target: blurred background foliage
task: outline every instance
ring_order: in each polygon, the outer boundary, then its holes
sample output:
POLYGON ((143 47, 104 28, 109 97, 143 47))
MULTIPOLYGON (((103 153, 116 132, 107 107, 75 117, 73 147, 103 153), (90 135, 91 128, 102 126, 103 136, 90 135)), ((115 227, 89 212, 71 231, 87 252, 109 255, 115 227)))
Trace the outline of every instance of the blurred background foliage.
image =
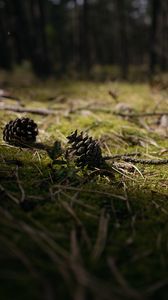
POLYGON ((93 72, 99 72, 99 67, 103 67, 108 74, 108 66, 112 66, 114 70, 118 69, 120 78, 127 79, 132 68, 143 71, 147 76, 155 73, 168 71, 168 1, 162 0, 24 0, 0 0, 0 68, 10 70, 19 65, 23 65, 28 64, 38 76, 44 77, 49 75, 56 74, 59 76, 67 74, 84 74, 87 76, 93 72))

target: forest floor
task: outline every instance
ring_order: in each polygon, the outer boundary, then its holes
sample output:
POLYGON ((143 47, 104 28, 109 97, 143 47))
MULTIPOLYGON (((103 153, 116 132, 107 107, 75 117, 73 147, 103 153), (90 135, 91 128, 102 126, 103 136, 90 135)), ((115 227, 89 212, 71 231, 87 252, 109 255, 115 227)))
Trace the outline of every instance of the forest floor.
POLYGON ((168 159, 168 151, 168 89, 160 85, 150 86, 149 84, 110 82, 100 83, 96 82, 68 81, 26 82, 14 81, 1 81, 2 87, 10 92, 10 97, 1 97, 0 123, 1 133, 0 156, 0 261, 0 298, 7 300, 13 299, 36 300, 72 299, 76 300, 93 299, 97 300, 126 299, 167 299, 168 295, 168 168, 168 164, 154 165, 127 162, 117 158, 107 161, 114 176, 95 174, 87 169, 79 170, 73 162, 61 164, 62 157, 55 161, 43 149, 14 147, 5 143, 2 138, 3 129, 6 123, 18 117, 28 116, 37 122, 39 129, 38 142, 51 147, 56 140, 61 142, 62 148, 67 148, 67 137, 73 130, 86 131, 94 138, 98 139, 104 156, 135 153, 134 158, 153 160, 168 159), (36 110, 44 108, 46 115, 24 112, 28 108, 36 110), (21 109, 23 112, 5 111, 4 107, 21 109), (152 113, 144 117, 143 113, 152 113), (165 113, 164 117, 158 114, 165 113))

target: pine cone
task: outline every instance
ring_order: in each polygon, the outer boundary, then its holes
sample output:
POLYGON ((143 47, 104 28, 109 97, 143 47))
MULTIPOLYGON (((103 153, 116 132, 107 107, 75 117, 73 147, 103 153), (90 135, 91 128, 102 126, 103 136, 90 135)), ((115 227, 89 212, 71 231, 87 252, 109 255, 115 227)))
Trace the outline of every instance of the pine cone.
POLYGON ((36 137, 38 133, 38 130, 37 125, 32 119, 26 118, 18 118, 13 121, 8 122, 4 128, 3 133, 3 137, 4 141, 10 144, 17 145, 32 143, 36 141, 36 137))
POLYGON ((101 149, 98 143, 98 141, 94 140, 86 134, 85 135, 82 131, 78 136, 77 130, 67 137, 69 141, 67 142, 71 144, 71 146, 69 149, 69 153, 75 157, 75 161, 78 167, 84 168, 86 166, 90 169, 92 169, 96 167, 99 168, 103 165, 104 159, 103 160, 101 149))

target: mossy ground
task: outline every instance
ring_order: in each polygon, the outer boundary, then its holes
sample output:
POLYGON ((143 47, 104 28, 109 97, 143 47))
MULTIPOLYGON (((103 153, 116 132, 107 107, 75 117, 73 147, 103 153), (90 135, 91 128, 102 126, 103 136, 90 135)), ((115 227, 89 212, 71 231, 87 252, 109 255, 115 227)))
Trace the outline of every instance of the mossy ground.
MULTIPOLYGON (((168 165, 157 166, 136 164, 137 170, 125 164, 119 170, 125 174, 115 173, 115 178, 95 176, 87 178, 88 174, 84 172, 78 172, 74 165, 55 165, 51 167, 51 160, 45 151, 34 149, 25 149, 8 146, 1 138, 0 152, 0 182, 1 186, 0 223, 1 232, 0 237, 0 276, 1 280, 0 293, 0 298, 7 300, 12 298, 37 300, 68 299, 80 300, 85 299, 167 299, 168 295, 167 287, 168 247, 168 165), (26 211, 17 203, 23 198, 31 204, 35 204, 34 208, 26 211)), ((168 144, 166 129, 157 126, 158 117, 152 117, 132 120, 113 115, 110 111, 115 111, 117 103, 109 94, 109 89, 118 94, 117 102, 124 103, 131 107, 135 113, 142 112, 163 111, 167 110, 167 91, 160 88, 151 88, 149 84, 109 82, 104 83, 75 81, 58 81, 52 80, 42 83, 38 81, 30 82, 24 81, 20 82, 8 78, 6 85, 13 95, 21 99, 21 105, 33 108, 49 108, 58 111, 57 115, 44 116, 0 111, 1 137, 4 125, 10 120, 24 115, 31 117, 39 124, 39 142, 52 146, 55 140, 60 140, 63 146, 66 147, 66 136, 75 129, 86 131, 94 137, 100 140, 104 155, 141 152, 143 158, 167 158, 168 144), (110 110, 104 113, 103 109, 110 110)), ((14 100, 4 100, 6 104, 17 105, 14 100)))

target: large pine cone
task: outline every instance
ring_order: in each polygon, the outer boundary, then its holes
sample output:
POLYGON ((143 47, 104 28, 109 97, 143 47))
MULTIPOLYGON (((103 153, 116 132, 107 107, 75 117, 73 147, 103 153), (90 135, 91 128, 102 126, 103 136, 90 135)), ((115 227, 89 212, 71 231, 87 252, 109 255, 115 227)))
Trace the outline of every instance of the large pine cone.
POLYGON ((38 129, 37 125, 32 119, 26 118, 18 118, 13 121, 8 122, 4 128, 3 133, 3 137, 4 141, 10 144, 17 145, 22 145, 35 142, 36 141, 36 137, 38 133, 38 129))
POLYGON ((75 157, 75 161, 78 167, 84 168, 86 166, 90 169, 96 168, 100 168, 103 165, 104 161, 102 155, 101 149, 97 141, 82 132, 78 135, 77 130, 67 137, 68 141, 68 143, 72 145, 69 149, 69 153, 75 157))

